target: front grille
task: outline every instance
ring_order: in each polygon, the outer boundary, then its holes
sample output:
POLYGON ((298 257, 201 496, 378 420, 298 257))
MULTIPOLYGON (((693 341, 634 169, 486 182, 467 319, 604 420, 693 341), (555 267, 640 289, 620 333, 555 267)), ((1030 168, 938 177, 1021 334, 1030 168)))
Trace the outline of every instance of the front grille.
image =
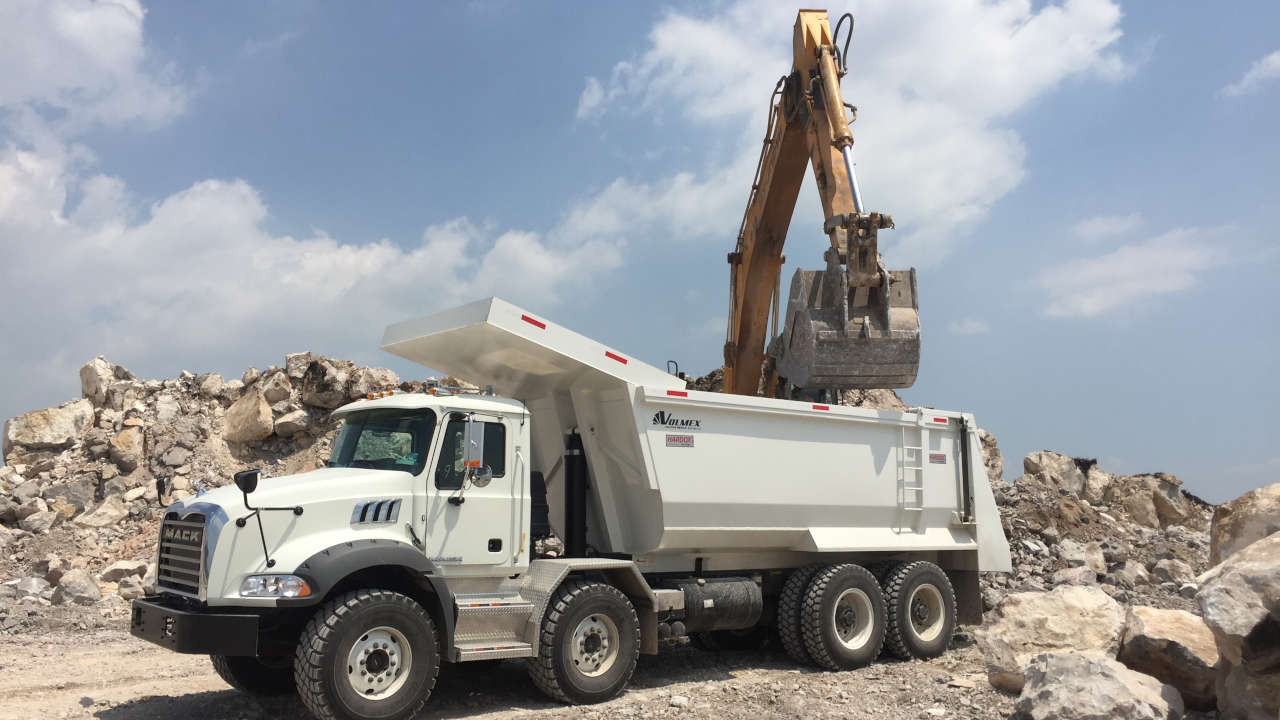
POLYGON ((205 518, 202 514, 192 513, 180 519, 172 512, 161 524, 157 573, 157 588, 198 598, 200 594, 203 561, 205 518))

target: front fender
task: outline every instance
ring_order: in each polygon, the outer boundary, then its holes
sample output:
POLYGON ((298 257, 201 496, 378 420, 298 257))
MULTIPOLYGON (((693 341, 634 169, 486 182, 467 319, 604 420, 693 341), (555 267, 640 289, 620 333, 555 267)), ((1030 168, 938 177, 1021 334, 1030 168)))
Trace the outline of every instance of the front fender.
POLYGON ((277 600, 277 607, 303 607, 319 604, 344 579, 359 571, 377 567, 403 568, 428 583, 434 592, 437 607, 428 609, 441 623, 442 638, 447 652, 451 644, 454 624, 453 597, 444 578, 439 576, 437 567, 418 549, 406 543, 387 539, 369 538, 339 543, 314 554, 301 563, 293 573, 305 579, 313 592, 309 597, 277 600))

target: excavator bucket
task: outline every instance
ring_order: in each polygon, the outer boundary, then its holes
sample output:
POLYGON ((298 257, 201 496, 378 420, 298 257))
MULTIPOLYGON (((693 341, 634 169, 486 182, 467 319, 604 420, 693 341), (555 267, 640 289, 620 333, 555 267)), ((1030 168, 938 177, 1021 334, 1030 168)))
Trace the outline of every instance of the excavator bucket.
POLYGON ((830 258, 826 271, 797 270, 792 278, 783 331, 770 345, 769 354, 774 360, 778 376, 788 384, 810 391, 910 387, 916 379, 920 353, 920 333, 915 270, 881 271, 882 283, 879 287, 850 289, 843 268, 830 258))

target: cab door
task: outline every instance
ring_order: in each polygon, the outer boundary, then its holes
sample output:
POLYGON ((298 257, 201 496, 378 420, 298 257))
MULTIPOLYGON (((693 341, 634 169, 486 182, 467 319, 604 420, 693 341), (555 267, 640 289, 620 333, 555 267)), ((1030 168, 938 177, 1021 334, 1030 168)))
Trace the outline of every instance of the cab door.
POLYGON ((515 432, 506 419, 492 415, 452 412, 445 415, 434 465, 427 474, 428 490, 428 506, 425 543, 429 559, 441 567, 509 565, 513 556, 512 513, 516 510, 513 490, 516 470, 511 460, 515 432), (491 470, 492 478, 486 486, 480 487, 467 480, 463 460, 465 434, 468 414, 483 425, 483 464, 491 470))

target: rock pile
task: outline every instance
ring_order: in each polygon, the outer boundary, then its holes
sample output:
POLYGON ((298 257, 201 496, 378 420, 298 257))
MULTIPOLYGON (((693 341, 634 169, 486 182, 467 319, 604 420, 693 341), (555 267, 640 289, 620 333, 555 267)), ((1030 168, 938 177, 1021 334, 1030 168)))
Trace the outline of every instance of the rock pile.
MULTIPOLYGON (((1011 547, 1015 571, 981 578, 987 622, 972 633, 984 656, 990 685, 1017 695, 1018 718, 1170 718, 1216 707, 1223 718, 1276 717, 1280 704, 1280 484, 1261 488, 1214 509, 1183 490, 1177 477, 1163 473, 1122 476, 1106 472, 1093 461, 1041 450, 1024 458, 1022 475, 1010 484, 1001 480, 1005 465, 994 436, 980 430, 984 462, 1011 547)), ((311 470, 327 457, 335 425, 330 410, 375 390, 423 391, 425 381, 402 382, 391 371, 298 352, 262 372, 251 367, 237 379, 187 373, 170 380, 143 380, 99 356, 80 369, 82 399, 24 414, 4 423, 0 475, 0 633, 50 625, 83 628, 100 623, 118 626, 129 599, 140 597, 155 583, 154 549, 160 510, 167 504, 228 481, 235 471, 256 465, 272 476, 311 470)), ((895 393, 887 390, 844 393, 843 404, 885 409, 906 409, 895 393)), ((718 390, 723 381, 722 369, 688 383, 691 389, 718 390)), ((445 385, 466 385, 447 377, 445 385)))
POLYGON ((171 380, 139 380, 127 369, 98 356, 80 369, 82 399, 11 418, 3 427, 3 465, 0 469, 0 629, 11 629, 49 617, 41 608, 95 604, 102 598, 116 612, 147 588, 159 511, 169 503, 193 495, 199 488, 224 485, 235 471, 256 465, 272 476, 310 470, 326 459, 335 423, 328 418, 330 409, 379 389, 423 390, 423 381, 402 382, 392 371, 304 353, 286 355, 282 366, 246 370, 239 379, 185 372, 171 380))
MULTIPOLYGON (((1209 568, 1209 527, 1213 510, 1207 504, 1182 490, 1179 478, 1163 473, 1120 476, 1103 471, 1094 460, 1076 459, 1048 450, 1030 453, 1023 462, 1024 474, 1010 483, 993 481, 992 486, 1013 555, 1014 571, 1011 575, 994 575, 984 579, 984 605, 992 610, 1009 591, 1041 591, 1061 585, 1097 585, 1115 600, 1190 611, 1195 609, 1196 575, 1209 568)), ((1003 466, 993 437, 984 437, 984 456, 990 474, 1003 466)))

